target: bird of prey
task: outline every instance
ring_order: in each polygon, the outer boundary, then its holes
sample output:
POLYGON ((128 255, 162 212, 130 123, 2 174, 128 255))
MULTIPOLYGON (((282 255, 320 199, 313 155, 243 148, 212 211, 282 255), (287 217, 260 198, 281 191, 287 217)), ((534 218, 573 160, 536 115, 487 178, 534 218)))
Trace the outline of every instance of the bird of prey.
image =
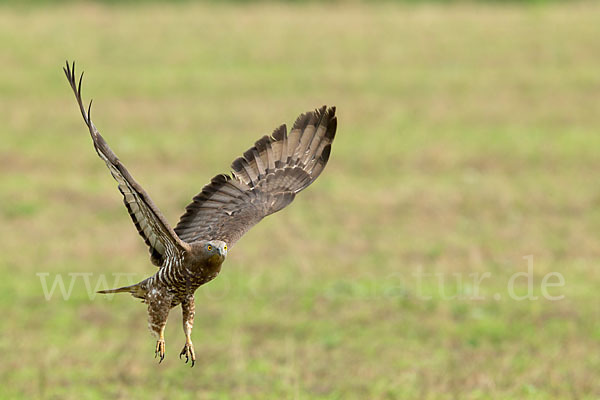
POLYGON ((328 161, 337 126, 335 107, 323 107, 299 116, 288 134, 286 125, 281 125, 269 136, 264 136, 231 165, 231 175, 217 174, 193 199, 173 229, 145 191, 135 180, 108 145, 91 120, 91 101, 86 111, 81 95, 82 72, 77 83, 74 62, 71 67, 67 61, 64 71, 74 93, 82 115, 91 135, 96 152, 105 163, 116 181, 130 216, 149 249, 151 262, 159 268, 155 274, 134 285, 98 292, 103 293, 129 293, 148 305, 149 328, 157 337, 155 356, 163 360, 165 355, 164 331, 169 310, 181 304, 186 342, 180 354, 194 365, 196 359, 191 337, 195 311, 194 294, 197 288, 215 278, 218 274, 230 248, 253 226, 265 217, 282 209, 292 202, 296 194, 311 184, 323 170, 328 161))

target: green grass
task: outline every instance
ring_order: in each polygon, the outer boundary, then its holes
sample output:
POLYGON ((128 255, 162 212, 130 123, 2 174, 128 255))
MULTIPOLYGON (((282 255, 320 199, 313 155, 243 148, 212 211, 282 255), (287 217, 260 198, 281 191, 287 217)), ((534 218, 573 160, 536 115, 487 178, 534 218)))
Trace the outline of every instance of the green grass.
MULTIPOLYGON (((195 5, 189 4, 110 7, 94 4, 0 9, 0 122, 0 236, 2 240, 0 262, 0 398, 32 399, 402 399, 514 399, 599 398, 600 359, 600 185, 597 177, 600 164, 600 41, 599 6, 591 3, 555 4, 540 7, 464 5, 378 5, 195 5), (67 57, 86 70, 84 97, 95 99, 94 120, 112 147, 173 224, 194 194, 256 140, 283 122, 291 123, 298 113, 325 103, 338 105, 339 127, 330 163, 321 177, 286 210, 263 221, 233 248, 219 278, 196 292, 197 314, 193 338, 199 359, 195 368, 186 367, 177 357, 184 342, 179 308, 172 311, 167 329, 167 359, 159 366, 153 356, 154 340, 147 330, 145 307, 127 296, 89 298, 82 276, 77 277, 67 302, 59 294, 46 301, 38 273, 48 273, 50 282, 60 273, 68 288, 71 273, 89 273, 92 289, 104 273, 110 286, 116 273, 134 273, 137 280, 154 273, 145 248, 126 214, 114 181, 95 154, 61 69, 67 57), (510 299, 507 284, 514 273, 527 271, 527 255, 534 255, 533 277, 535 301, 510 299), (543 299, 540 283, 548 272, 561 272, 565 285, 548 289, 551 295, 565 296, 556 302, 543 299), (477 288, 470 274, 490 274, 477 288)), ((527 294, 525 278, 516 281, 515 295, 527 294)))

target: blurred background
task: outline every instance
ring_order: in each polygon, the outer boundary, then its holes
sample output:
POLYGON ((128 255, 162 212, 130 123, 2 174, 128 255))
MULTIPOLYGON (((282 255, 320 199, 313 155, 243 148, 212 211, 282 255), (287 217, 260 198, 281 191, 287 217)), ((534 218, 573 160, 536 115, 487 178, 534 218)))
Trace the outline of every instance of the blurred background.
POLYGON ((66 2, 14 3, 0 4, 0 312, 0 398, 23 399, 493 399, 597 399, 600 395, 600 182, 600 5, 596 2, 287 2, 128 2, 123 4, 66 2), (227 172, 231 161, 281 123, 292 123, 298 114, 324 104, 338 106, 338 131, 329 164, 321 177, 288 208, 259 224, 232 249, 219 277, 196 292, 196 322, 193 336, 198 360, 193 370, 177 358, 184 343, 180 308, 172 309, 166 334, 167 356, 159 366, 153 356, 155 340, 148 332, 145 306, 128 296, 94 297, 93 291, 154 274, 146 248, 129 219, 113 180, 95 152, 61 68, 67 58, 85 70, 84 99, 94 98, 93 120, 120 158, 174 225, 188 202, 216 173, 227 172))

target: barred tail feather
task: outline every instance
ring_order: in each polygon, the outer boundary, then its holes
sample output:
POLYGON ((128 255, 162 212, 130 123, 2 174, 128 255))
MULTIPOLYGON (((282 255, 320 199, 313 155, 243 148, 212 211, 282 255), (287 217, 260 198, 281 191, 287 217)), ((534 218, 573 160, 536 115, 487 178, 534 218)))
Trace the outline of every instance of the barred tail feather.
POLYGON ((126 293, 129 293, 135 297, 141 298, 145 298, 146 293, 147 291, 143 285, 144 281, 133 285, 117 288, 98 291, 97 293, 102 294, 126 293))

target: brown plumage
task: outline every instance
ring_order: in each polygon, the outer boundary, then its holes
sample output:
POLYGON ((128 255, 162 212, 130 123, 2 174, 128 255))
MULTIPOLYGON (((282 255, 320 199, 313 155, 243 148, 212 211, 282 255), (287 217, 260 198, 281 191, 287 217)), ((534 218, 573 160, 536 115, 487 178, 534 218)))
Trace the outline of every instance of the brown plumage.
POLYGON ((155 353, 162 360, 165 354, 164 331, 170 309, 181 304, 183 313, 183 328, 187 339, 181 354, 194 365, 195 355, 191 337, 194 315, 194 293, 198 287, 210 281, 218 275, 229 248, 253 226, 265 217, 282 209, 292 202, 296 194, 312 183, 319 175, 327 164, 337 125, 334 107, 325 107, 300 115, 288 134, 285 124, 276 129, 271 136, 264 136, 239 158, 232 162, 232 175, 222 174, 215 176, 189 204, 176 227, 172 228, 144 190, 133 178, 97 130, 90 117, 91 101, 86 112, 81 96, 82 73, 77 83, 74 62, 71 67, 67 62, 64 72, 74 92, 84 120, 89 129, 97 154, 103 159, 116 181, 130 216, 149 249, 151 262, 160 268, 154 275, 132 286, 102 291, 100 293, 129 293, 148 304, 149 327, 158 337, 155 353))

